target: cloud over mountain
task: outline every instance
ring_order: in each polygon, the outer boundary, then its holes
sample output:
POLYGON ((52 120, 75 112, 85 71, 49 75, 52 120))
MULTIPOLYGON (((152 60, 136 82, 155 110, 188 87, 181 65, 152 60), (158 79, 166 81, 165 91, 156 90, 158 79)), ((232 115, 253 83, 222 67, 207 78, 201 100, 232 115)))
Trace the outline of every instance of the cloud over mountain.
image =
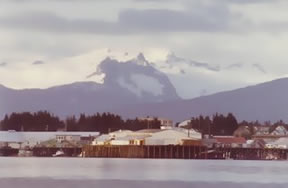
POLYGON ((103 74, 103 83, 89 82, 79 82, 58 86, 51 87, 47 89, 32 89, 16 90, 5 88, 4 86, 0 86, 0 106, 0 117, 7 113, 29 111, 47 110, 60 115, 61 116, 65 116, 74 114, 85 113, 91 114, 92 113, 110 111, 115 108, 119 109, 126 105, 134 105, 144 103, 149 103, 179 100, 181 100, 174 87, 170 82, 167 76, 159 71, 152 67, 142 54, 139 54, 137 58, 127 61, 122 62, 109 58, 104 59, 98 66, 98 70, 97 74, 103 74))

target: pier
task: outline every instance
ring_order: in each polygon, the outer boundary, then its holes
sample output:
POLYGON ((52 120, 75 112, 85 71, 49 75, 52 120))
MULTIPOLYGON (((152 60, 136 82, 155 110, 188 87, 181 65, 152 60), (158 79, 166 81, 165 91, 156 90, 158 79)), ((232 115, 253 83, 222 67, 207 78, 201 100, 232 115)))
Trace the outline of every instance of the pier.
POLYGON ((246 160, 287 160, 288 153, 288 149, 277 149, 255 148, 213 148, 209 149, 203 146, 191 146, 171 145, 166 146, 84 146, 83 151, 84 157, 114 158, 147 158, 180 159, 223 159, 246 160))
MULTIPOLYGON (((64 152, 66 157, 75 157, 104 158, 136 158, 159 159, 215 159, 252 160, 288 160, 288 149, 279 149, 257 148, 208 148, 204 146, 171 145, 163 146, 149 146, 145 145, 141 146, 115 146, 109 145, 97 146, 93 146, 87 145, 82 148, 80 147, 65 147, 60 148, 56 147, 37 147, 27 150, 33 154, 30 156, 39 157, 52 157, 56 152, 60 150, 64 152)), ((7 147, 2 147, 4 148, 0 148, 0 156, 19 156, 20 151, 26 151, 22 149, 21 150, 7 147)))
POLYGON ((66 147, 62 148, 54 147, 36 147, 32 149, 33 155, 33 156, 40 157, 52 157, 56 152, 60 150, 64 152, 65 156, 70 157, 78 157, 81 153, 82 152, 82 148, 78 147, 66 147))
POLYGON ((123 158, 150 158, 177 159, 203 159, 207 158, 207 148, 203 146, 191 146, 171 145, 166 146, 87 146, 83 148, 84 157, 92 157, 123 158))

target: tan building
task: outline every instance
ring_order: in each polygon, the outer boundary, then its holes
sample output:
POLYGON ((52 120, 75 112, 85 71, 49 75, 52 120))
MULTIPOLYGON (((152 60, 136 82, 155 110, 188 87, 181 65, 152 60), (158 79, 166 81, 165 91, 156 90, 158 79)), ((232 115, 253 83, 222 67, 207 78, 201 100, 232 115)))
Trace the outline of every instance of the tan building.
POLYGON ((173 121, 169 119, 165 118, 153 117, 145 117, 143 118, 138 118, 139 120, 144 121, 154 121, 156 118, 159 122, 160 121, 161 126, 168 127, 173 127, 173 121))

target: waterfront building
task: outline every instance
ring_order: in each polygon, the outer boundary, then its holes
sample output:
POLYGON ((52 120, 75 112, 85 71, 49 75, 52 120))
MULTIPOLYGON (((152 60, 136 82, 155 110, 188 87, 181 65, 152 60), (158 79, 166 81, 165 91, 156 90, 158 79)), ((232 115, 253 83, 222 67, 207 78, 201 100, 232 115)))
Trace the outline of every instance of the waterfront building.
POLYGON ((215 141, 216 146, 219 147, 244 147, 242 146, 246 144, 246 139, 243 137, 226 136, 213 136, 213 138, 215 141))
POLYGON ((194 133, 189 135, 189 133, 183 130, 177 129, 173 129, 171 130, 165 130, 158 132, 154 133, 151 137, 147 137, 145 140, 145 145, 181 145, 183 144, 183 140, 200 140, 201 138, 201 133, 198 133, 195 131, 192 132, 194 133))
POLYGON ((16 147, 14 148, 23 147, 33 147, 42 142, 44 142, 50 140, 55 140, 58 138, 59 141, 65 139, 72 139, 80 137, 95 137, 99 135, 99 132, 26 132, 6 131, 0 131, 0 143, 5 144, 3 145, 8 145, 11 147, 16 147))
POLYGON ((272 148, 283 149, 287 149, 288 147, 288 138, 286 137, 282 137, 274 141, 269 142, 265 144, 265 148, 272 148))
POLYGON ((136 131, 120 130, 106 134, 101 135, 95 138, 91 145, 171 145, 182 145, 185 139, 186 145, 191 144, 190 140, 201 140, 201 134, 193 129, 189 130, 181 128, 169 128, 167 129, 145 129, 136 131))
POLYGON ((269 135, 270 134, 270 130, 271 126, 259 126, 255 127, 255 134, 253 135, 258 136, 262 136, 269 135))
POLYGON ((276 127, 270 134, 270 135, 279 136, 286 136, 287 134, 287 129, 284 127, 286 126, 280 125, 276 127))

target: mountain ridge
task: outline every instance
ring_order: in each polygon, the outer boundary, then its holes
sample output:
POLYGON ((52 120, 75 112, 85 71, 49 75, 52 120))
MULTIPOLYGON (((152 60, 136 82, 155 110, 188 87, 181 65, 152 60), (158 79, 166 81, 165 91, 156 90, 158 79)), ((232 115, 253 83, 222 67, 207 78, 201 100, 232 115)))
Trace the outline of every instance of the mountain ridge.
MULTIPOLYGON (((0 88, 0 107, 0 116, 4 116, 4 114, 15 112, 35 111, 44 110, 50 111, 62 117, 82 113, 86 113, 91 114, 97 112, 101 112, 112 111, 116 106, 119 107, 126 105, 165 101, 175 99, 180 99, 174 87, 170 82, 167 76, 154 68, 147 62, 146 66, 133 63, 135 60, 120 62, 110 58, 105 58, 100 64, 101 74, 105 74, 104 83, 102 84, 95 82, 72 82, 74 83, 50 87, 45 89, 32 88, 26 89, 11 89, 4 87, 0 88)), ((138 57, 142 61, 146 61, 143 55, 138 57)))
MULTIPOLYGON (((102 112, 107 112, 116 113, 126 118, 132 118, 144 116, 157 116, 170 118, 175 121, 179 121, 193 117, 191 116, 206 115, 211 116, 216 113, 221 113, 226 114, 231 112, 235 114, 238 120, 244 120, 253 121, 257 120, 262 121, 274 121, 281 120, 288 121, 288 114, 285 113, 288 102, 287 98, 288 94, 288 78, 282 78, 251 86, 249 86, 233 90, 220 92, 212 95, 198 97, 191 99, 180 99, 169 100, 162 102, 152 101, 137 103, 130 103, 126 101, 120 104, 112 100, 113 96, 106 96, 113 105, 97 108, 93 108, 91 113, 102 112)), ((64 85, 64 87, 72 89, 80 89, 74 86, 91 86, 91 87, 100 85, 93 82, 75 82, 77 83, 64 85)), ((78 97, 82 98, 86 96, 90 99, 95 99, 95 92, 91 94, 88 87, 88 91, 83 91, 78 97)), ((37 92, 33 94, 34 100, 46 90, 29 90, 22 90, 27 93, 32 92, 37 92)), ((91 108, 90 103, 85 103, 78 112, 78 114, 87 112, 91 108)), ((63 86, 56 86, 49 89, 60 89, 60 93, 63 86)), ((15 95, 14 91, 8 89, 8 96, 11 92, 15 95)), ((69 106, 73 108, 78 105, 76 100, 76 104, 69 106)), ((64 95, 63 100, 66 99, 70 95, 64 95)), ((130 101, 133 95, 128 97, 130 101)), ((107 103, 107 100, 102 103, 103 104, 107 103)), ((35 111, 38 109, 31 109, 35 111)), ((61 100, 59 102, 61 105, 61 100)))
POLYGON ((170 117, 172 119, 178 121, 201 115, 205 115, 211 116, 217 113, 226 114, 232 112, 240 121, 244 120, 251 121, 276 121, 281 120, 288 121, 288 114, 285 113, 288 102, 287 98, 288 94, 288 78, 282 78, 267 82, 234 90, 220 92, 212 95, 198 97, 191 99, 184 99, 180 101, 152 104, 145 106, 135 108, 133 107, 120 111, 115 110, 115 113, 119 113, 124 116, 128 114, 133 114, 130 116, 143 116, 150 115, 170 117), (145 110, 136 110, 139 109, 146 109, 149 108, 149 113, 145 112, 145 110))

